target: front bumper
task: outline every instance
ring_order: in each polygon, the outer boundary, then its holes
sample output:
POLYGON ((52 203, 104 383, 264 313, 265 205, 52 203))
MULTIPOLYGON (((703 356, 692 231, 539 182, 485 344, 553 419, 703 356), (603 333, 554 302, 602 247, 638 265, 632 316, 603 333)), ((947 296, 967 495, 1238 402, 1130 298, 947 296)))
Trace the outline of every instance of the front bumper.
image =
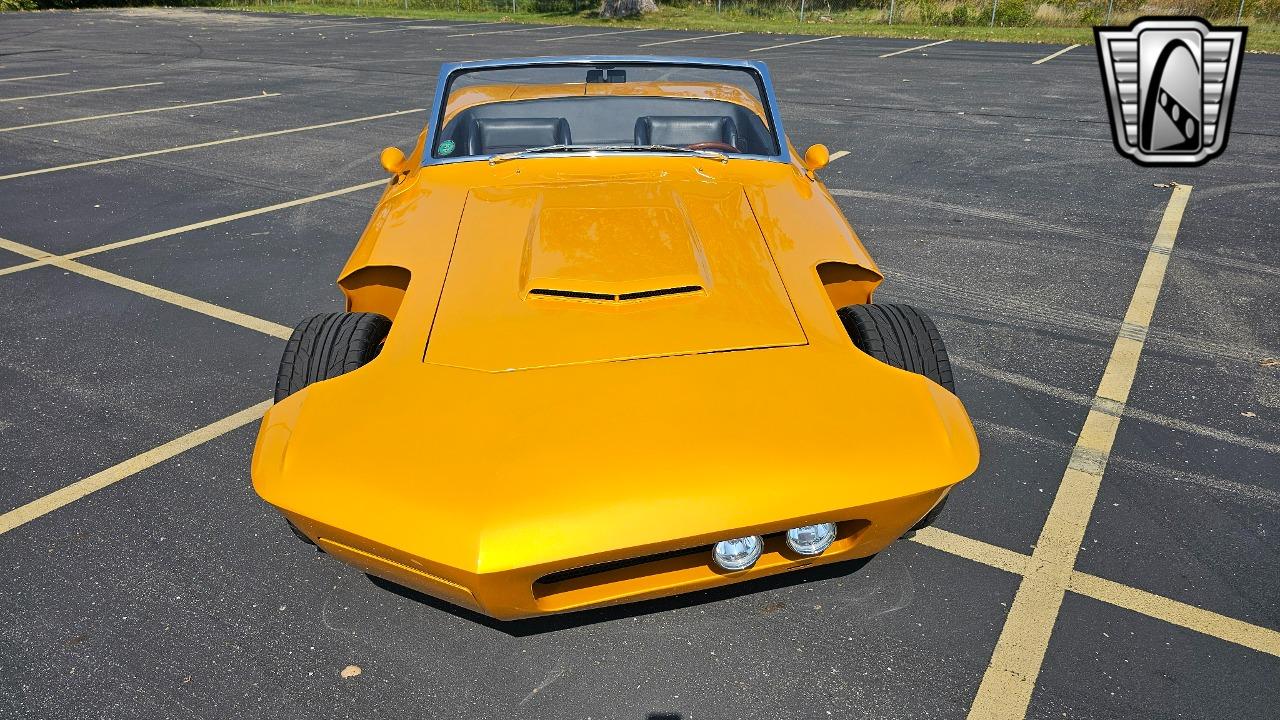
POLYGON ((950 486, 829 514, 748 528, 730 528, 714 536, 682 537, 658 544, 484 573, 470 572, 419 556, 290 512, 284 512, 290 521, 327 553, 367 573, 503 621, 588 609, 708 589, 800 569, 875 555, 907 531, 948 493, 950 486), (713 563, 710 546, 719 540, 759 533, 766 538, 764 553, 751 569, 729 573, 713 563), (783 535, 788 528, 820 522, 837 522, 839 530, 836 541, 820 556, 800 556, 786 547, 783 535))

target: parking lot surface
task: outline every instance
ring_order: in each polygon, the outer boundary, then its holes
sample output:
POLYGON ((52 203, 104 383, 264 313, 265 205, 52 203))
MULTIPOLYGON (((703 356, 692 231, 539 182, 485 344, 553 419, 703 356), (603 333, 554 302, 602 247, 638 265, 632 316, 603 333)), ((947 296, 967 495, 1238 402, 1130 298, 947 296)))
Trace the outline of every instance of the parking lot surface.
POLYGON ((1093 49, 1030 45, 765 35, 648 30, 613 36, 595 28, 156 10, 0 14, 0 496, 0 717, 479 718, 1273 718, 1280 675, 1280 201, 1280 57, 1246 56, 1227 153, 1200 169, 1140 169, 1114 152, 1093 49), (642 604, 507 625, 371 579, 299 542, 250 488, 248 461, 288 329, 308 314, 342 309, 333 280, 368 218, 383 178, 376 155, 387 144, 408 148, 423 125, 441 62, 492 57, 608 53, 754 58, 769 63, 791 140, 845 152, 821 176, 887 277, 877 300, 914 303, 936 319, 957 367, 957 384, 983 444, 980 470, 957 488, 937 527, 852 565, 642 604), (1107 396, 1103 376, 1133 380, 1125 398, 1107 396))

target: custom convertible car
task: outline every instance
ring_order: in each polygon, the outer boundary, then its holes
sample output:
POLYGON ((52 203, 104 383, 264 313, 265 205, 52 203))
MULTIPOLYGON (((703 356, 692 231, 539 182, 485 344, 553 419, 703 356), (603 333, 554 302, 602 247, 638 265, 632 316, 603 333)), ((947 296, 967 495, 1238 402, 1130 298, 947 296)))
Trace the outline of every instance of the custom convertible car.
POLYGON ((944 345, 927 316, 906 305, 872 303, 882 276, 817 176, 830 158, 821 144, 800 155, 785 134, 767 69, 758 62, 594 56, 472 62, 444 66, 426 127, 407 157, 397 148, 383 150, 381 164, 392 176, 338 281, 348 311, 314 316, 298 325, 284 350, 272 407, 262 422, 251 469, 255 488, 305 540, 363 571, 499 619, 516 619, 682 593, 874 554, 909 531, 930 523, 953 486, 976 470, 979 452, 972 426, 957 396, 944 345))

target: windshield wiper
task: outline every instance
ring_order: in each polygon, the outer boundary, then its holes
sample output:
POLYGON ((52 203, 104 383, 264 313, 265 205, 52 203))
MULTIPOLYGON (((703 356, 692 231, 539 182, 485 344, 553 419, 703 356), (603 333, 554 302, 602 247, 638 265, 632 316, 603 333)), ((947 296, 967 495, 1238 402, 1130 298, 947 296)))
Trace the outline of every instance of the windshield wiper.
POLYGON ((684 147, 665 145, 597 145, 553 144, 495 155, 489 158, 490 165, 535 154, 553 152, 584 152, 597 151, 616 152, 620 151, 645 152, 672 152, 692 154, 701 157, 716 159, 722 162, 728 162, 728 156, 721 152, 703 149, 692 149, 684 147))

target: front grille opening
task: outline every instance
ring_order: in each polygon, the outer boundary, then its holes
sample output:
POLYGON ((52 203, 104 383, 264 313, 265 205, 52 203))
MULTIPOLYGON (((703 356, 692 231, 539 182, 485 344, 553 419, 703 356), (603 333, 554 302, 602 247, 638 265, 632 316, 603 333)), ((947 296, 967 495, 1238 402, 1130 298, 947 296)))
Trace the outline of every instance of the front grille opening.
POLYGON ((529 294, 547 297, 614 302, 624 302, 664 296, 679 295, 701 292, 703 288, 697 285, 680 286, 617 294, 547 288, 534 288, 529 290, 529 294))
MULTIPOLYGON (((666 580, 682 582, 695 578, 712 580, 726 574, 711 560, 712 543, 694 547, 610 561, 552 572, 535 580, 532 588, 536 599, 548 608, 563 609, 587 601, 588 597, 601 593, 627 596, 651 590, 655 581, 660 584, 666 580)), ((785 565, 804 565, 819 559, 797 555, 785 547, 785 529, 763 535, 765 549, 758 566, 775 568, 785 565)), ((823 556, 840 555, 853 548, 864 530, 870 526, 870 521, 858 519, 839 522, 836 540, 823 556)))

